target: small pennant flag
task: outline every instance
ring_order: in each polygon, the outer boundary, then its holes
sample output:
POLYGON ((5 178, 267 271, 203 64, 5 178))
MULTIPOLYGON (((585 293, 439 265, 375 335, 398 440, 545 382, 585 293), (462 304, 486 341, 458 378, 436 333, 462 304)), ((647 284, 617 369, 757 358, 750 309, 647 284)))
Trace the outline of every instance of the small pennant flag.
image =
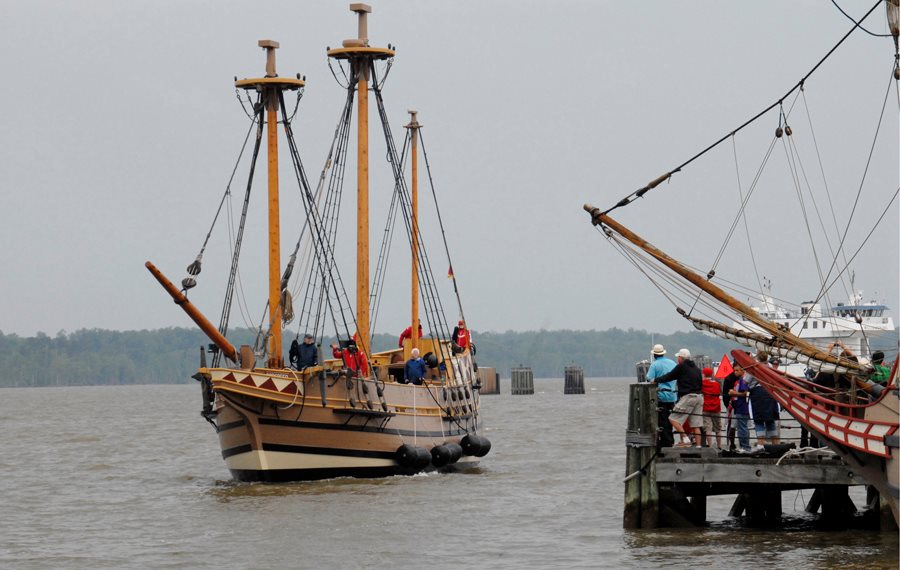
POLYGON ((454 277, 454 273, 451 265, 450 267, 449 265, 447 277, 450 279, 453 279, 454 277))
POLYGON ((723 357, 715 374, 715 378, 722 379, 726 377, 733 372, 733 368, 726 353, 723 357))

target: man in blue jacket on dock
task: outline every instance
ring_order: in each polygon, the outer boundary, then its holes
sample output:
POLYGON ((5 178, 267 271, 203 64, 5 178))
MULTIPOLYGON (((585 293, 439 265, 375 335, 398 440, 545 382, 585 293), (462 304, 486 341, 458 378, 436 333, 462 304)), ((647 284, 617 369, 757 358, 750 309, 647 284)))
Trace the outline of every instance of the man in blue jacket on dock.
MULTIPOLYGON (((674 446, 673 428, 669 420, 669 416, 677 400, 677 384, 675 379, 668 382, 658 384, 658 428, 659 432, 657 448, 674 446)), ((671 371, 676 366, 675 362, 665 356, 666 351, 663 345, 657 343, 652 349, 653 362, 650 366, 646 375, 648 381, 652 382, 671 371)))

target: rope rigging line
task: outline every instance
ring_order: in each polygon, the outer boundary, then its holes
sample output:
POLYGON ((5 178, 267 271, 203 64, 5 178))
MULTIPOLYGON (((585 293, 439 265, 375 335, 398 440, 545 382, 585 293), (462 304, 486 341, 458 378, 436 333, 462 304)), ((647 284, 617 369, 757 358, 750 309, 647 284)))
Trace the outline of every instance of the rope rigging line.
MULTIPOLYGON (((862 192, 874 152, 878 139, 891 89, 895 82, 894 76, 892 72, 890 78, 881 110, 865 166, 854 201, 852 208, 838 246, 838 251, 842 250, 859 203, 862 192)), ((823 282, 822 288, 816 298, 815 302, 819 302, 828 290, 825 286, 825 283, 835 268, 838 260, 837 256, 835 256, 823 282)), ((842 273, 848 269, 849 265, 848 263, 841 272, 842 273)))
MULTIPOLYGON (((791 174, 791 179, 799 204, 802 217, 809 241, 820 284, 824 282, 824 277, 818 251, 816 247, 812 229, 809 222, 809 216, 803 196, 799 175, 799 170, 797 164, 799 158, 792 139, 790 142, 784 140, 784 138, 794 139, 791 137, 782 137, 782 147, 784 151, 787 162, 788 168, 791 174)), ((830 299, 826 296, 827 301, 830 306, 830 299)))
MULTIPOLYGON (((328 242, 333 247, 343 183, 343 170, 346 160, 347 140, 349 136, 350 115, 353 99, 353 90, 350 89, 337 125, 330 150, 321 174, 316 196, 316 208, 322 208, 322 216, 325 220, 325 231, 328 242), (325 206, 320 206, 327 173, 330 168, 328 189, 324 196, 325 206)), ((297 338, 299 338, 301 328, 308 330, 313 313, 315 318, 312 330, 313 335, 321 340, 324 336, 324 328, 322 324, 326 290, 321 272, 309 271, 306 280, 306 292, 298 321, 297 338), (315 313, 312 312, 315 304, 315 313)), ((310 246, 314 247, 314 240, 310 240, 310 246)), ((312 257, 310 257, 310 267, 312 263, 312 257)), ((335 326, 335 334, 339 332, 335 326)))
MULTIPOLYGON (((315 242, 314 251, 319 270, 322 274, 326 289, 332 288, 338 297, 347 297, 340 274, 334 264, 334 251, 324 234, 319 213, 315 206, 315 200, 310 189, 293 134, 291 123, 286 121, 284 127, 295 173, 304 203, 307 221, 309 225, 311 235, 315 242)), ((335 329, 338 331, 337 316, 330 298, 326 293, 326 301, 335 329)), ((347 334, 349 337, 349 328, 344 311, 337 311, 347 334)), ((279 101, 283 116, 287 117, 283 96, 279 92, 279 101)), ((354 326, 356 325, 354 316, 354 326)))
MULTIPOLYGON (((746 215, 746 211, 742 210, 742 219, 745 232, 747 239, 749 251, 754 273, 759 287, 759 292, 763 291, 762 281, 760 277, 760 272, 757 265, 755 252, 752 244, 752 240, 746 215)), ((733 152, 735 163, 736 178, 737 182, 737 187, 741 205, 745 201, 741 181, 739 163, 737 153, 735 136, 732 136, 733 152)))
POLYGON ((862 26, 842 8, 838 4, 835 0, 831 0, 832 4, 848 19, 858 25, 861 30, 870 35, 876 37, 892 37, 891 34, 881 34, 875 33, 869 30, 862 26))
POLYGON ((626 206, 675 174, 735 134, 754 122, 777 106, 781 105, 784 100, 797 90, 801 88, 805 82, 849 37, 884 0, 878 0, 866 13, 809 71, 781 97, 733 130, 671 170, 662 175, 645 186, 633 192, 602 213, 606 214, 620 207, 626 206))
MULTIPOLYGON (((238 269, 238 265, 252 187, 253 180, 262 139, 264 119, 264 108, 261 103, 261 94, 254 108, 257 113, 256 123, 257 127, 256 139, 249 172, 238 230, 234 242, 231 267, 226 288, 226 292, 218 328, 219 333, 226 337, 227 332, 238 269)), ((212 359, 213 368, 217 366, 221 358, 221 351, 217 351, 212 359)))
MULTIPOLYGON (((807 99, 806 98, 805 90, 801 89, 801 93, 807 118, 807 122, 810 128, 810 132, 813 142, 821 175, 829 209, 834 227, 834 237, 840 236, 840 231, 827 177, 824 168, 817 140, 815 133, 807 99)), ((823 229, 832 257, 836 255, 835 251, 827 232, 823 229)), ((848 288, 846 282, 842 281, 843 287, 846 294, 849 298, 848 288)), ((840 251, 840 255, 844 256, 844 262, 846 265, 846 252, 840 251)))
MULTIPOLYGON (((443 224, 443 220, 438 202, 427 152, 426 152, 424 139, 420 128, 419 136, 422 147, 422 152, 426 167, 426 170, 437 214, 440 229, 449 266, 452 270, 453 265, 446 236, 446 232, 443 224)), ((464 312, 455 272, 451 272, 451 276, 454 292, 456 296, 460 318, 467 323, 464 312)))
POLYGON ((226 199, 231 195, 231 186, 244 153, 251 133, 256 122, 255 118, 251 117, 251 122, 242 145, 240 151, 225 189, 225 191, 220 201, 212 222, 197 256, 194 263, 189 266, 188 271, 191 275, 197 275, 200 271, 200 263, 218 219, 226 199))
POLYGON ((401 203, 401 210, 407 231, 407 235, 411 248, 413 244, 413 231, 419 236, 420 252, 418 263, 418 268, 425 311, 426 321, 430 329, 431 335, 439 340, 437 344, 441 361, 449 362, 448 356, 445 352, 444 342, 448 340, 446 336, 449 332, 444 311, 438 295, 428 254, 421 236, 420 227, 412 225, 411 214, 411 200, 400 165, 395 144, 389 125, 382 95, 374 66, 371 66, 371 72, 374 79, 373 84, 377 106, 383 129, 390 162, 394 175, 396 187, 401 203))
MULTIPOLYGON (((339 124, 340 134, 336 159, 336 164, 330 175, 323 216, 326 222, 326 241, 333 250, 335 246, 345 177, 352 116, 352 106, 355 94, 355 88, 351 86, 346 89, 347 96, 339 124)), ((316 279, 309 290, 311 295, 316 295, 316 316, 314 329, 324 331, 324 326, 320 327, 325 317, 326 305, 331 301, 325 298, 330 294, 330 289, 324 285, 325 278, 321 274, 316 274, 316 279)), ((337 303, 342 314, 346 311, 353 312, 348 298, 343 298, 335 292, 334 302, 337 303)), ((335 325, 334 330, 336 337, 340 338, 340 330, 335 325)), ((336 260, 333 256, 330 264, 332 268, 336 266, 336 260)), ((345 330, 345 336, 349 338, 350 332, 345 330)))
MULTIPOLYGON (((811 203, 816 214, 817 219, 831 257, 838 255, 828 237, 828 233, 817 201, 803 163, 799 158, 800 154, 796 138, 792 136, 789 142, 792 149, 792 154, 797 157, 797 164, 799 168, 799 174, 801 174, 811 203)), ((816 264, 820 279, 820 283, 824 281, 820 264, 818 257, 816 257, 816 264)), ((847 291, 846 284, 842 279, 842 284, 844 287, 845 294, 849 299, 850 293, 847 291)), ((802 190, 798 190, 798 196, 803 204, 802 190)), ((843 256, 846 263, 846 257, 844 252, 840 252, 843 256)), ((832 304, 829 298, 828 303, 832 304)))
MULTIPOLYGON (((395 187, 390 204, 381 245, 379 249, 379 255, 373 282, 372 292, 370 296, 370 307, 372 311, 371 327, 374 332, 380 309, 383 288, 385 281, 386 271, 393 239, 397 211, 400 200, 395 181, 395 187)), ((410 131, 407 132, 402 149, 400 161, 400 171, 404 172, 406 159, 411 140, 410 131)))

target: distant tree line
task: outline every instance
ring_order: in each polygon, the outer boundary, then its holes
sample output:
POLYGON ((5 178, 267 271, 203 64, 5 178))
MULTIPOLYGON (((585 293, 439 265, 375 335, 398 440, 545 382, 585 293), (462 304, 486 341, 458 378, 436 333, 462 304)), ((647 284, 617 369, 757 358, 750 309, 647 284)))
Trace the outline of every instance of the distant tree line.
MULTIPOLYGON (((210 343, 199 330, 184 327, 137 331, 81 330, 71 333, 59 332, 54 338, 39 332, 34 338, 0 333, 0 387, 153 384, 187 383, 199 364, 200 347, 210 343)), ((680 347, 688 348, 694 354, 705 354, 716 360, 736 345, 698 332, 679 332, 668 335, 652 334, 642 330, 612 328, 604 331, 548 330, 520 332, 472 332, 479 365, 495 367, 503 377, 508 377, 510 368, 521 365, 531 367, 536 377, 562 377, 565 365, 576 364, 582 366, 588 377, 628 377, 635 375, 635 363, 648 357, 653 343, 663 343, 671 357, 680 347)), ((397 335, 375 334, 372 340, 373 348, 377 351, 397 347, 397 335)), ((238 329, 228 334, 234 345, 253 344, 255 333, 247 329, 238 329)), ((878 347, 896 350, 897 338, 895 334, 880 337, 878 347)), ((285 355, 292 337, 285 337, 285 355)), ((330 357, 330 350, 324 346, 325 357, 330 357)))

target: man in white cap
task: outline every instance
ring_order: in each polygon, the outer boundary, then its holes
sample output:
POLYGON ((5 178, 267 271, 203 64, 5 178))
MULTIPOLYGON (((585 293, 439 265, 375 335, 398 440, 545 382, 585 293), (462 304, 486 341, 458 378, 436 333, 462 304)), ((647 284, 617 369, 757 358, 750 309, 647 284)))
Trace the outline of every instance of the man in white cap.
POLYGON ((674 447, 688 447, 692 445, 687 433, 687 427, 690 426, 695 435, 696 446, 701 447, 700 428, 702 426, 703 408, 702 381, 702 374, 693 361, 689 349, 683 348, 676 353, 678 364, 668 373, 654 380, 657 384, 676 380, 679 399, 675 405, 669 419, 674 431, 681 434, 681 442, 674 447))
MULTIPOLYGON (((658 384, 658 428, 659 432, 657 448, 671 447, 675 444, 669 416, 677 400, 676 380, 658 384)), ((653 361, 648 370, 646 376, 648 381, 652 382, 671 371, 676 366, 675 362, 665 356, 666 351, 663 345, 655 344, 651 351, 653 361)))

